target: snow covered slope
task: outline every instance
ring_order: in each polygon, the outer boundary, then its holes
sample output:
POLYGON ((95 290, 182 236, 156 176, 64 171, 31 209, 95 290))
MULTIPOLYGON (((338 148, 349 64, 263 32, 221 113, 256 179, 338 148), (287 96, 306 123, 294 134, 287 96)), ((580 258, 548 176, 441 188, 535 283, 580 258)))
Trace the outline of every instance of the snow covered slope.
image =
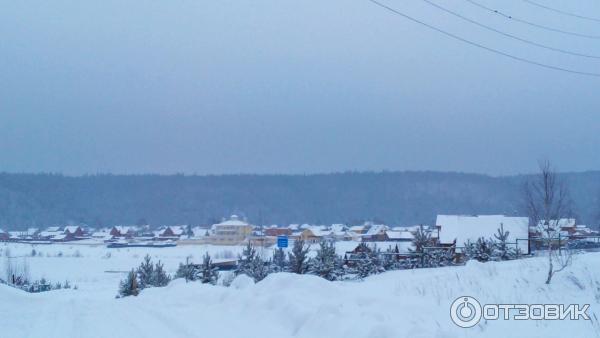
POLYGON ((394 271, 371 277, 362 282, 331 282, 312 276, 302 276, 284 273, 273 274, 257 285, 244 276, 238 277, 230 288, 174 281, 168 287, 144 290, 140 296, 118 299, 107 297, 106 292, 96 292, 91 288, 55 291, 39 294, 29 294, 0 285, 0 337, 223 337, 232 338, 255 337, 273 338, 292 337, 492 337, 597 337, 600 329, 596 316, 600 307, 600 253, 578 255, 571 268, 556 275, 551 286, 544 285, 546 261, 541 258, 495 263, 471 263, 464 267, 394 271), (590 303, 590 321, 483 321, 471 329, 461 329, 450 321, 449 308, 454 299, 464 295, 476 297, 481 303, 590 303))

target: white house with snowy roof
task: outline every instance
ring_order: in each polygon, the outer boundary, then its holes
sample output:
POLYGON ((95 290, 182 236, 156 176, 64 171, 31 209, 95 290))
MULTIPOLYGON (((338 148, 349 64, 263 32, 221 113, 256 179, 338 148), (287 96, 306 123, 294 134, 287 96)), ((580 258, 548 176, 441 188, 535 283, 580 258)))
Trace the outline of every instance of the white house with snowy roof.
POLYGON ((508 242, 513 243, 520 248, 522 253, 529 253, 529 247, 528 243, 529 233, 529 219, 526 217, 512 217, 501 215, 479 215, 475 216, 457 215, 438 215, 436 221, 436 225, 440 227, 439 234, 439 240, 441 244, 452 244, 454 241, 459 248, 469 241, 473 242, 482 237, 487 239, 492 238, 497 232, 502 225, 504 230, 509 232, 508 242))

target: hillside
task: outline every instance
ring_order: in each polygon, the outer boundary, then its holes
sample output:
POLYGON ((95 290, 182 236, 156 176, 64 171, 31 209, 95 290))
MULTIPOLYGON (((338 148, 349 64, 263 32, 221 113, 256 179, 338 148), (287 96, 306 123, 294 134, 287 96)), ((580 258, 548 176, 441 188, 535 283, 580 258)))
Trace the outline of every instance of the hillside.
MULTIPOLYGON (((345 173, 310 175, 226 175, 222 176, 98 175, 73 177, 53 174, 0 174, 0 228, 19 228, 76 222, 97 226, 146 221, 152 225, 179 224, 185 223, 200 224, 210 223, 232 213, 244 215, 252 222, 261 224, 305 222, 324 223, 341 222, 356 223, 369 219, 379 220, 394 224, 432 223, 437 213, 481 214, 485 213, 522 214, 521 189, 524 176, 497 177, 473 174, 432 172, 385 172, 381 173, 345 173)), ((583 223, 595 224, 600 210, 600 172, 562 174, 571 189, 576 214, 583 223)))

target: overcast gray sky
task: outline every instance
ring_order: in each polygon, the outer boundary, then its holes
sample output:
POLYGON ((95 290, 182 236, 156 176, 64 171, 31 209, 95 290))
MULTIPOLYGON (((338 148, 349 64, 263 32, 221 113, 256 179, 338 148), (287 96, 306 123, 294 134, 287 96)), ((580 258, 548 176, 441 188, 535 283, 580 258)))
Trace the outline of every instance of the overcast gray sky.
MULTIPOLYGON (((351 170, 436 170, 507 174, 533 171, 539 158, 550 158, 562 170, 600 169, 600 79, 536 68, 459 42, 393 15, 365 0, 324 0, 64 1, 5 1, 0 12, 0 171, 83 173, 306 173, 351 170)), ((385 3, 425 21, 488 46, 551 65, 600 73, 600 59, 575 57, 537 48, 495 34, 446 14, 420 0, 380 0, 385 3)), ((488 13, 462 0, 432 0, 437 3, 506 32, 541 43, 582 53, 600 55, 600 40, 580 38, 541 30, 488 13)), ((477 0, 518 17, 560 29, 600 36, 600 24, 559 15, 517 0, 503 1, 477 0)), ((538 0, 542 3, 581 14, 600 13, 600 3, 592 0, 576 1, 538 0)))

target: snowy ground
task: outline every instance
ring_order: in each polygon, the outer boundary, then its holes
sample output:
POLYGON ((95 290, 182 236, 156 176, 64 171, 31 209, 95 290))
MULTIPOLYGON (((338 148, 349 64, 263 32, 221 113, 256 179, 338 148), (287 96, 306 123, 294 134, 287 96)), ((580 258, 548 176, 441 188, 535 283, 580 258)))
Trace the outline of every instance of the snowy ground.
MULTIPOLYGON (((79 286, 79 290, 63 290, 32 294, 0 285, 0 337, 229 337, 233 338, 254 337, 474 337, 598 337, 600 330, 597 316, 600 305, 600 253, 578 254, 571 268, 556 275, 552 285, 545 285, 545 260, 539 258, 497 263, 471 263, 463 267, 394 271, 371 277, 361 282, 329 282, 313 276, 301 276, 283 273, 271 275, 258 284, 239 277, 230 288, 177 281, 164 288, 146 289, 137 297, 115 299, 118 281, 123 275, 104 271, 125 271, 138 264, 148 248, 110 250, 103 247, 52 245, 35 248, 43 255, 28 259, 32 277, 43 276, 52 280, 69 279, 79 286), (449 306, 458 296, 471 295, 483 303, 525 303, 590 304, 591 321, 483 321, 472 329, 460 329, 450 321, 449 306)), ((171 271, 190 254, 198 258, 207 250, 216 256, 229 250, 235 255, 240 247, 181 247, 166 249, 151 249, 151 255, 161 259, 171 271)), ((11 255, 31 253, 31 246, 10 244, 11 255)))

